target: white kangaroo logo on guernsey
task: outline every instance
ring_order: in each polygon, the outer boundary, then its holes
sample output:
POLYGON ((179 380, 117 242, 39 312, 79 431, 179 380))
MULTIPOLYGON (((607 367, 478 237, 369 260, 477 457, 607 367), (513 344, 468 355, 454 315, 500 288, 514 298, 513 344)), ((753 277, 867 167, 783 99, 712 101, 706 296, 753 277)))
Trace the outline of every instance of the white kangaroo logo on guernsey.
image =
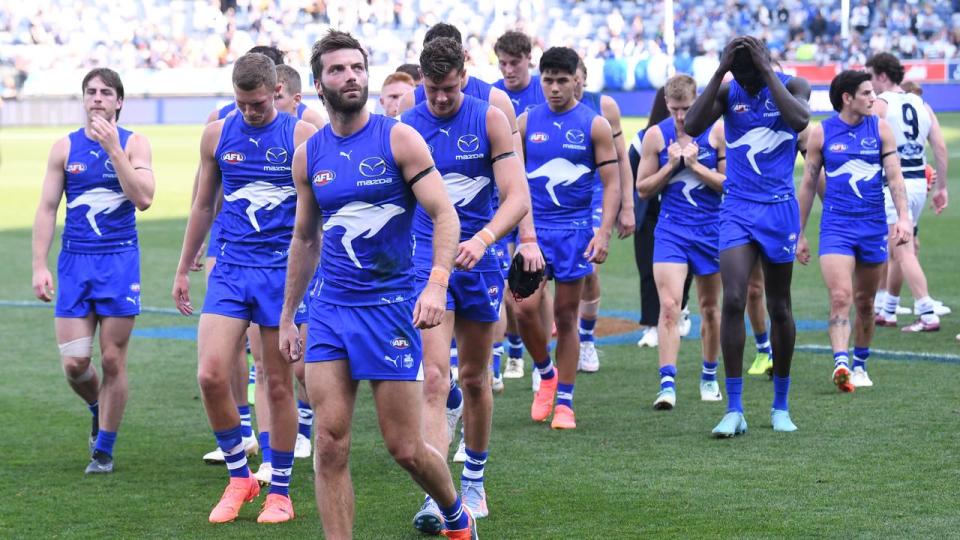
POLYGON ((279 186, 263 181, 255 181, 223 197, 227 201, 232 202, 242 199, 249 201, 246 213, 250 220, 251 224, 258 233, 261 229, 255 214, 260 209, 265 208, 271 210, 277 207, 285 200, 290 197, 296 196, 296 189, 291 186, 279 186))
POLYGON ((582 164, 574 164, 564 158, 554 158, 547 162, 528 174, 531 178, 547 176, 546 190, 556 206, 562 206, 558 200, 554 189, 559 186, 565 186, 573 184, 586 173, 591 169, 582 164))
POLYGON ((746 155, 753 169, 758 175, 762 174, 755 161, 756 155, 760 153, 767 153, 775 149, 785 142, 793 139, 792 135, 784 131, 776 131, 763 127, 757 127, 749 131, 737 141, 727 143, 728 148, 736 148, 742 146, 747 146, 748 148, 746 155))
POLYGON ((850 176, 849 184, 855 195, 859 198, 863 198, 857 184, 863 181, 868 181, 875 177, 880 171, 880 166, 877 164, 871 164, 858 159, 853 159, 848 161, 833 171, 828 171, 827 174, 832 177, 846 174, 850 176))
POLYGON ((692 197, 691 192, 696 189, 702 189, 704 185, 694 174, 689 168, 684 168, 678 172, 669 180, 668 184, 673 184, 677 182, 683 182, 683 187, 681 192, 686 200, 694 207, 698 207, 698 205, 692 197))
POLYGON ((354 201, 345 205, 323 224, 323 230, 327 231, 335 227, 342 227, 344 231, 341 242, 349 257, 357 268, 363 268, 356 256, 351 242, 358 237, 371 238, 379 233, 382 229, 393 217, 405 213, 404 208, 391 204, 380 206, 361 201, 354 201))
POLYGON ((483 189, 490 183, 491 179, 483 176, 473 177, 451 172, 443 175, 443 179, 449 196, 453 205, 460 207, 464 207, 470 204, 483 189))
POLYGON ((80 206, 85 205, 89 207, 86 217, 92 229, 99 236, 103 236, 96 222, 95 216, 101 213, 110 214, 128 200, 123 193, 118 193, 103 187, 98 187, 85 192, 75 198, 67 204, 67 208, 70 209, 80 206))

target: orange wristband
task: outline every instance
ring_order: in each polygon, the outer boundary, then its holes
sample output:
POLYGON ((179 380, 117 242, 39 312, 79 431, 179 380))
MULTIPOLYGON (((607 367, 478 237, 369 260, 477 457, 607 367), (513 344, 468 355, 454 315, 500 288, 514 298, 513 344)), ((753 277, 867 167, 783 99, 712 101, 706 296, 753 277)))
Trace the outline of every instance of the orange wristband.
POLYGON ((496 241, 496 237, 493 232, 488 229, 489 228, 484 227, 474 235, 474 238, 481 242, 484 246, 486 248, 493 244, 496 241))
POLYGON ((448 287, 449 278, 450 272, 442 267, 434 266, 431 270, 428 280, 428 283, 433 283, 445 288, 448 287))

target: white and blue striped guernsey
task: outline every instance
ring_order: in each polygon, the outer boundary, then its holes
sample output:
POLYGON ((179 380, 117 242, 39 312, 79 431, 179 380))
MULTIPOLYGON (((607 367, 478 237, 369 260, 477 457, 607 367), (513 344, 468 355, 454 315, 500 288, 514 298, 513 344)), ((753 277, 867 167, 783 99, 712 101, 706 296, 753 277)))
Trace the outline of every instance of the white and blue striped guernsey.
POLYGON ((291 115, 278 113, 268 125, 255 127, 248 125, 240 114, 229 115, 225 118, 215 155, 221 171, 223 186, 223 205, 219 216, 220 232, 216 241, 219 249, 218 260, 241 266, 270 267, 285 267, 293 228, 296 205, 296 190, 293 184, 291 168, 294 151, 294 133, 297 119, 291 115))
POLYGON ((883 185, 881 177, 881 144, 878 126, 879 119, 874 115, 865 116, 859 124, 853 126, 846 124, 837 114, 821 122, 824 134, 822 151, 826 182, 823 205, 825 214, 838 214, 848 216, 883 215, 884 204, 883 185))
POLYGON ((407 301, 415 297, 412 257, 413 239, 411 231, 416 199, 395 161, 389 135, 397 121, 378 114, 371 114, 366 126, 346 137, 336 135, 329 124, 310 138, 306 144, 307 171, 322 218, 323 235, 320 268, 320 286, 315 298, 327 303, 348 306, 381 305, 407 301))
MULTIPOLYGON (((426 102, 422 103, 402 114, 401 121, 417 130, 424 138, 430 149, 437 168, 443 178, 446 189, 460 220, 460 242, 468 240, 481 230, 493 217, 493 202, 495 185, 486 119, 489 103, 464 95, 459 110, 450 118, 440 118, 432 115, 426 102)), ((413 229, 415 240, 414 264, 418 270, 429 270, 432 265, 433 251, 432 247, 433 223, 426 211, 418 205, 414 216, 413 229)), ((489 253, 479 261, 472 271, 500 271, 498 257, 489 253)))
POLYGON ((905 181, 925 182, 926 159, 925 152, 925 145, 932 123, 929 112, 922 99, 915 94, 903 92, 888 92, 881 93, 878 97, 888 103, 885 120, 891 125, 895 138, 903 175, 905 181))
MULTIPOLYGON (((64 186, 67 203, 65 226, 62 238, 62 248, 67 251, 87 253, 106 253, 126 251, 136 249, 137 239, 134 204, 124 194, 115 170, 106 152, 98 142, 87 137, 83 128, 69 134, 70 148, 64 171, 64 186)), ((120 145, 124 148, 133 132, 118 127, 120 145)))
MULTIPOLYGON (((719 209, 722 198, 721 194, 703 183, 691 169, 687 168, 682 160, 674 171, 662 193, 659 223, 663 225, 675 224, 690 227, 698 227, 716 224, 719 218, 719 209)), ((692 141, 698 145, 698 161, 707 168, 716 170, 718 162, 717 150, 710 144, 709 137, 714 125, 712 125, 692 141)), ((664 147, 658 155, 660 169, 668 163, 668 146, 677 140, 675 121, 670 117, 657 125, 663 135, 664 147)))
MULTIPOLYGON (((727 154, 725 193, 728 197, 763 203, 789 201, 795 198, 793 175, 797 149, 797 132, 784 121, 769 87, 764 87, 755 95, 750 95, 734 80, 730 80, 726 109, 723 114, 727 154)), ((777 72, 778 78, 786 85, 791 77, 777 72)))

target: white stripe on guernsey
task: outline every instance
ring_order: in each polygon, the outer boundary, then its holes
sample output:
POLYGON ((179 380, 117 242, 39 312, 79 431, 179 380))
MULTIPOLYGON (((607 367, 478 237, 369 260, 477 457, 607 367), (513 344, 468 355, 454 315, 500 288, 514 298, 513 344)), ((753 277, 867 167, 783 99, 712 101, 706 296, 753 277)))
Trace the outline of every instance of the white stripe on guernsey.
POLYGON ((559 399, 572 400, 573 396, 573 393, 567 392, 561 392, 557 391, 557 397, 558 401, 559 399))
POLYGON ((662 376, 660 380, 661 383, 670 382, 674 382, 675 380, 673 376, 662 376))

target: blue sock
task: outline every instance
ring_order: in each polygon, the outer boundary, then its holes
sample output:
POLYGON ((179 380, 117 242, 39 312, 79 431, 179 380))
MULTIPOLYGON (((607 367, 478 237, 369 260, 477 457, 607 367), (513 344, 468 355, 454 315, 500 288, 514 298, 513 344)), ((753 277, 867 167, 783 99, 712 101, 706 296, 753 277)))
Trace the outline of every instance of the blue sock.
POLYGON ((312 431, 314 416, 313 411, 309 403, 299 400, 297 401, 298 415, 298 433, 310 440, 312 437, 312 431))
POLYGON ((251 364, 249 368, 248 383, 248 385, 252 385, 256 383, 256 371, 255 364, 251 364))
POLYGON ((113 449, 117 436, 117 432, 111 432, 101 429, 98 432, 95 445, 95 451, 100 451, 112 457, 113 453, 113 449))
POLYGON ((88 408, 91 413, 94 417, 98 417, 99 413, 99 404, 98 400, 88 404, 88 408))
POLYGON ((849 354, 845 351, 841 351, 843 352, 838 352, 834 353, 835 367, 842 365, 849 367, 849 354))
POLYGON ((462 390, 460 388, 457 384, 451 373, 450 376, 450 386, 446 406, 447 409, 455 409, 461 406, 463 398, 462 390))
POLYGON ((542 380, 548 380, 553 379, 555 375, 555 371, 550 357, 548 355, 545 360, 538 362, 534 362, 535 367, 539 372, 542 380))
POLYGON ((556 405, 564 405, 573 409, 572 401, 573 403, 574 384, 568 384, 558 383, 556 405))
POLYGON ((289 496, 289 484, 294 458, 294 453, 271 449, 271 455, 272 475, 269 493, 278 495, 289 496))
POLYGON ((717 381, 716 375, 718 367, 718 361, 711 362, 705 359, 704 359, 702 364, 701 381, 717 381))
MULTIPOLYGON (((233 478, 248 478, 250 474, 245 451, 242 440, 241 428, 239 424, 235 427, 227 430, 214 432, 218 445, 223 453, 230 477, 233 478)), ((261 437, 265 434, 261 433, 261 437)))
POLYGON ((755 334, 755 339, 758 352, 770 354, 772 351, 771 344, 769 340, 767 331, 760 334, 755 334))
POLYGON ((241 433, 243 437, 248 438, 253 436, 250 408, 249 404, 248 405, 238 406, 238 410, 240 417, 241 433))
POLYGON ((522 340, 518 334, 506 334, 506 338, 508 343, 508 358, 522 358, 524 349, 524 346, 522 340))
POLYGON ((774 375, 773 380, 774 392, 773 409, 778 410, 788 410, 788 396, 791 377, 787 376, 782 378, 774 375))
POLYGON ((271 463, 272 461, 269 432, 265 431, 261 431, 259 434, 259 443, 262 454, 262 463, 271 463))
POLYGON ((469 519, 465 511, 463 511, 462 502, 458 495, 453 505, 449 507, 443 507, 438 504, 444 519, 446 529, 452 531, 466 529, 469 525, 469 519))
POLYGON ((854 360, 853 367, 855 368, 859 367, 866 371, 866 363, 871 353, 869 347, 862 348, 860 347, 854 347, 854 360))
POLYGON ((742 389, 743 381, 742 377, 728 377, 726 380, 726 388, 728 396, 728 412, 743 412, 742 399, 742 389))
POLYGON ((467 456, 461 478, 461 488, 466 484, 479 484, 481 487, 483 483, 484 470, 488 455, 487 451, 480 452, 470 449, 468 446, 465 450, 467 456))
POLYGON ((675 389, 675 378, 677 373, 677 369, 675 365, 667 365, 659 368, 660 380, 660 390, 675 389))
POLYGON ((579 336, 581 342, 594 342, 594 331, 597 321, 596 319, 592 319, 579 318, 579 336))
POLYGON ((504 350, 502 342, 494 342, 492 352, 492 370, 495 377, 499 376, 501 372, 501 360, 504 350))
POLYGON ((455 338, 451 340, 450 357, 450 366, 458 366, 458 352, 456 339, 455 338))

